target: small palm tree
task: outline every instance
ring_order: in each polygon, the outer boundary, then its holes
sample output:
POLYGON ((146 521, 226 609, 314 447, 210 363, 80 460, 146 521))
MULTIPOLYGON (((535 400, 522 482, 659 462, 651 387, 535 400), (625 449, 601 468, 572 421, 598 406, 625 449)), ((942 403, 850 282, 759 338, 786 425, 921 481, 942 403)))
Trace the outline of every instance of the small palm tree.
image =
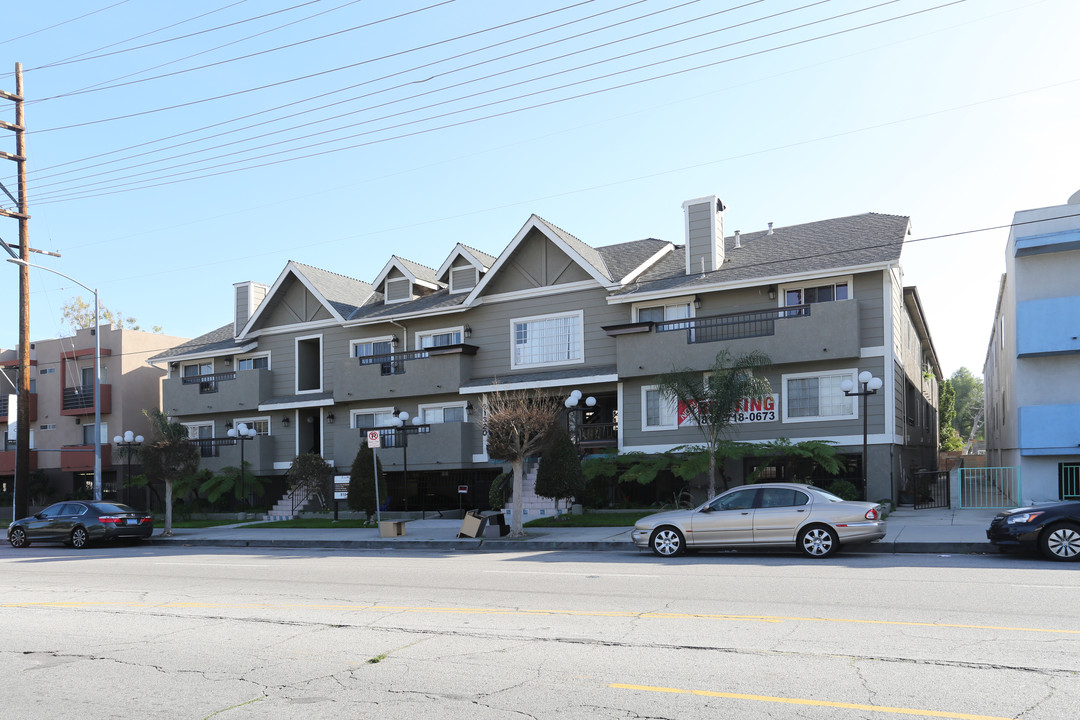
POLYGON ((141 448, 143 471, 150 481, 165 483, 165 528, 163 534, 167 536, 172 534, 173 482, 193 474, 198 470, 201 454, 197 446, 189 441, 187 428, 180 424, 173 422, 158 409, 144 410, 144 414, 150 422, 149 436, 141 448))

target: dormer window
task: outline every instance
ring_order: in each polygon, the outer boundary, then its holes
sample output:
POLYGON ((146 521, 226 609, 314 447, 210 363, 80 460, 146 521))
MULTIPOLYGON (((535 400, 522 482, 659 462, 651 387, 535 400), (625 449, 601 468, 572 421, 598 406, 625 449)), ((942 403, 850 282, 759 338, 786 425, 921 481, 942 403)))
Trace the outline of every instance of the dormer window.
POLYGON ((456 267, 450 270, 450 293, 457 293, 467 292, 476 286, 478 279, 478 272, 476 268, 471 265, 456 267))
POLYGON ((392 279, 387 279, 385 283, 385 299, 386 303, 390 303, 403 302, 411 299, 411 284, 409 278, 396 278, 392 279))

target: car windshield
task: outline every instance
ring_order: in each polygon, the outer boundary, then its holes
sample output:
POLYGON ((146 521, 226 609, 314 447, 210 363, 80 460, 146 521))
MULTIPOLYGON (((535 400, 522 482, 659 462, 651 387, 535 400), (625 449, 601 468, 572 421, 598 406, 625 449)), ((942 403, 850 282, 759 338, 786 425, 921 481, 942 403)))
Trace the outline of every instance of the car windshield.
POLYGON ((138 512, 133 508, 124 504, 99 502, 94 504, 95 508, 101 512, 106 514, 117 513, 134 513, 138 512))
POLYGON ((815 492, 824 499, 833 502, 845 502, 842 498, 824 489, 814 486, 809 486, 809 489, 815 492))

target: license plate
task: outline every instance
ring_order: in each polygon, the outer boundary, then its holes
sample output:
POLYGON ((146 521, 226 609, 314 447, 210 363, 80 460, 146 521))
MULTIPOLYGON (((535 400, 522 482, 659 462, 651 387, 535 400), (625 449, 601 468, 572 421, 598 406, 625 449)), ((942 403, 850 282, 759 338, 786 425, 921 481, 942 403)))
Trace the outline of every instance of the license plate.
POLYGON ((129 519, 125 519, 125 524, 128 525, 137 525, 138 523, 138 519, 132 518, 127 518, 129 519))

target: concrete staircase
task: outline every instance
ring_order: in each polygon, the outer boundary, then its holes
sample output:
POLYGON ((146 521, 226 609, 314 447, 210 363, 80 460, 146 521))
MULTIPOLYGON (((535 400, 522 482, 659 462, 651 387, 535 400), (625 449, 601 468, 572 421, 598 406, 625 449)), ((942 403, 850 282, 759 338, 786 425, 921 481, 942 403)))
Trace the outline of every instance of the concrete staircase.
MULTIPOLYGON (((555 502, 548 498, 541 498, 535 494, 535 486, 538 469, 538 462, 528 462, 525 466, 525 472, 523 480, 523 490, 521 499, 523 522, 527 522, 542 517, 549 517, 561 514, 566 510, 561 506, 557 508, 555 502)), ((508 519, 512 516, 512 504, 508 502, 503 511, 508 519)))
MULTIPOLYGON (((268 512, 264 517, 265 521, 270 522, 285 521, 295 519, 296 515, 293 514, 293 492, 287 492, 268 512)), ((298 507, 298 512, 303 510, 314 498, 312 495, 304 504, 298 507)))

